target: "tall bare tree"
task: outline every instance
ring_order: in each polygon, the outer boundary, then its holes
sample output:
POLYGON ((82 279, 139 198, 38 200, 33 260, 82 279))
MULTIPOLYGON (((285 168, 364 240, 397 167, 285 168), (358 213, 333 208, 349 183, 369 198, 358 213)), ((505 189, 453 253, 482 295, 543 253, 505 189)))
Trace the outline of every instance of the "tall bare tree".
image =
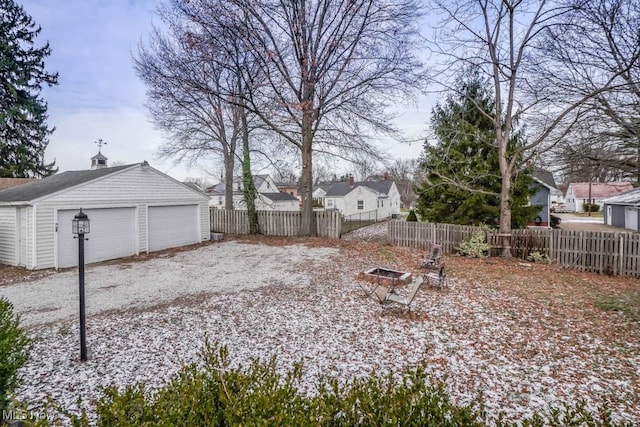
POLYGON ((140 45, 134 64, 137 73, 147 87, 147 107, 156 126, 167 134, 168 139, 159 149, 159 154, 165 158, 172 158, 178 163, 196 164, 199 160, 213 156, 222 156, 224 166, 225 198, 225 209, 233 209, 233 181, 236 158, 240 153, 242 108, 226 99, 236 90, 238 83, 234 73, 226 66, 220 66, 217 55, 214 61, 211 56, 223 49, 210 43, 203 47, 197 35, 171 6, 158 8, 158 14, 166 29, 154 28, 147 45, 140 45))
POLYGON ((394 134, 386 109, 391 101, 411 94, 419 80, 416 71, 420 65, 413 53, 417 32, 414 25, 420 8, 415 0, 387 1, 375 0, 192 0, 188 4, 193 13, 189 18, 213 34, 221 24, 221 17, 234 16, 236 28, 234 38, 241 40, 245 49, 252 54, 263 78, 245 82, 252 92, 245 94, 246 107, 260 118, 264 125, 301 152, 301 189, 303 205, 301 235, 316 234, 312 202, 313 153, 323 153, 353 159, 378 156, 371 138, 374 134, 385 133, 394 134))
POLYGON ((590 108, 588 120, 583 121, 572 138, 572 146, 561 151, 565 156, 572 154, 567 160, 573 163, 585 161, 600 165, 616 175, 634 178, 640 184, 640 3, 635 0, 566 0, 573 10, 570 19, 546 31, 539 47, 547 61, 552 61, 565 67, 569 72, 544 76, 555 81, 554 85, 565 88, 561 93, 571 90, 587 94, 601 86, 605 82, 614 77, 610 90, 598 93, 588 104, 590 108), (580 146, 579 150, 574 149, 576 144, 580 146))
POLYGON ((416 202, 417 198, 414 189, 414 175, 419 164, 417 159, 395 159, 387 168, 399 191, 402 205, 407 208, 416 202))
POLYGON ((476 67, 490 78, 495 101, 493 112, 483 112, 493 121, 496 137, 494 149, 497 150, 501 180, 499 231, 502 237, 502 256, 511 256, 511 210, 510 205, 512 178, 522 165, 534 159, 543 151, 558 144, 585 114, 587 102, 613 87, 615 76, 607 76, 586 90, 564 90, 553 77, 569 71, 561 62, 545 61, 539 57, 539 42, 547 31, 570 20, 575 11, 571 4, 556 1, 498 0, 433 0, 434 5, 443 15, 431 46, 444 61, 442 71, 433 78, 440 84, 451 90, 456 88, 451 84, 452 68, 476 67), (509 142, 515 134, 524 130, 527 143, 511 150, 509 142), (525 129, 519 129, 516 123, 521 123, 525 129), (556 96, 562 90, 562 97, 556 96))

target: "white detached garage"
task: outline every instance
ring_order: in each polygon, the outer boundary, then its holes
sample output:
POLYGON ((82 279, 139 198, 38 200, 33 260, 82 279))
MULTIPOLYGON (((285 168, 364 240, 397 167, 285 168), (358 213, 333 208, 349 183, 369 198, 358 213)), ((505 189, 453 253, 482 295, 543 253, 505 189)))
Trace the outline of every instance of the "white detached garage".
POLYGON ((210 238, 208 199, 206 195, 143 163, 139 164, 81 171, 69 171, 0 192, 0 262, 32 269, 73 267, 77 265, 78 245, 71 230, 72 219, 81 207, 90 219, 91 229, 85 244, 85 258, 87 263, 96 262, 201 242, 210 238))

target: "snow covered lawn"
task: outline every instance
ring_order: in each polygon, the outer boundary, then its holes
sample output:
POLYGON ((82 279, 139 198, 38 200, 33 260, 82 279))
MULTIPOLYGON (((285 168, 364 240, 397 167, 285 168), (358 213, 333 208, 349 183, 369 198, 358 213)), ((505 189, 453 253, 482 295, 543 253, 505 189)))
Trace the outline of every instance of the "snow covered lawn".
POLYGON ((48 397, 74 412, 79 395, 90 410, 102 387, 144 381, 151 387, 158 387, 185 363, 195 360, 205 338, 228 345, 232 361, 246 365, 253 358, 267 359, 276 354, 283 371, 299 360, 304 363, 305 386, 309 392, 320 374, 345 378, 377 372, 400 372, 425 360, 434 378, 444 379, 452 396, 464 403, 482 393, 490 416, 495 417, 502 408, 512 420, 562 400, 575 401, 584 398, 591 407, 608 402, 616 419, 640 423, 640 323, 620 312, 603 311, 594 304, 601 292, 621 292, 639 288, 636 279, 610 278, 511 261, 447 258, 455 288, 445 292, 429 289, 418 294, 413 312, 383 308, 365 296, 355 278, 359 272, 374 265, 406 270, 416 269, 419 252, 376 243, 290 239, 246 238, 205 245, 192 250, 172 253, 141 261, 130 261, 88 267, 87 278, 87 335, 92 354, 90 362, 80 363, 77 313, 77 271, 60 272, 29 282, 0 286, 0 293, 12 301, 36 342, 30 363, 23 369, 24 381, 17 396, 37 410, 48 397))

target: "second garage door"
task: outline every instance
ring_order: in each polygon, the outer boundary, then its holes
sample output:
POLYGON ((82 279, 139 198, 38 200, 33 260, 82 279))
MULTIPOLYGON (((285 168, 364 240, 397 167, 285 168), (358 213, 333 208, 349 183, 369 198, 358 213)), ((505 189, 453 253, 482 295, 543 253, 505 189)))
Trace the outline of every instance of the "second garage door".
MULTIPOLYGON (((89 239, 85 243, 85 262, 90 263, 119 258, 135 254, 136 250, 135 208, 110 208, 106 209, 90 209, 84 210, 90 221, 90 233, 85 236, 89 239)), ((59 210, 57 219, 58 241, 57 253, 58 257, 58 268, 77 266, 78 260, 78 243, 73 234, 71 228, 73 218, 79 212, 75 210, 59 210)))
POLYGON ((149 251, 156 251, 168 248, 181 246, 200 242, 198 215, 198 205, 179 205, 177 206, 154 206, 148 208, 148 229, 149 251))

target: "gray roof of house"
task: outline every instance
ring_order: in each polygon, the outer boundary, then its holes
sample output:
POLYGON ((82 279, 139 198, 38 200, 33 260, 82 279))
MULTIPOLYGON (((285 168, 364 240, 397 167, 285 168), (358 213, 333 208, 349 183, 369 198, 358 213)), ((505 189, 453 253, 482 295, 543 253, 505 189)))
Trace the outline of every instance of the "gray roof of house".
POLYGON ((636 206, 640 205, 640 188, 637 188, 615 196, 603 199, 602 202, 608 204, 636 206))
POLYGON ((534 168, 533 173, 533 177, 537 180, 550 188, 557 189, 555 181, 551 172, 543 169, 538 168, 534 168))
POLYGON ((204 193, 204 189, 197 184, 198 183, 190 182, 181 182, 185 185, 199 192, 204 193))
POLYGON ((335 183, 328 189, 325 197, 338 196, 344 196, 350 192, 354 189, 360 186, 368 187, 378 193, 384 195, 388 195, 392 185, 394 181, 388 180, 384 181, 376 181, 354 182, 353 186, 347 181, 335 183))
POLYGON ((133 166, 133 165, 119 166, 92 170, 72 171, 64 172, 41 179, 36 180, 26 184, 0 191, 0 202, 26 202, 38 199, 47 195, 102 177, 133 166))
MULTIPOLYGON (((217 195, 225 195, 226 184, 223 182, 215 185, 207 188, 205 191, 208 195, 212 196, 217 195)), ((259 188, 266 179, 267 179, 268 175, 265 174, 261 175, 253 175, 254 183, 255 187, 259 188)), ((242 176, 235 176, 233 179, 233 183, 243 182, 242 176)), ((233 188, 233 194, 237 195, 239 194, 243 194, 242 190, 237 190, 235 186, 233 188)))
POLYGON ((298 199, 290 194, 285 192, 280 192, 276 193, 261 193, 261 195, 273 201, 298 201, 298 199))

